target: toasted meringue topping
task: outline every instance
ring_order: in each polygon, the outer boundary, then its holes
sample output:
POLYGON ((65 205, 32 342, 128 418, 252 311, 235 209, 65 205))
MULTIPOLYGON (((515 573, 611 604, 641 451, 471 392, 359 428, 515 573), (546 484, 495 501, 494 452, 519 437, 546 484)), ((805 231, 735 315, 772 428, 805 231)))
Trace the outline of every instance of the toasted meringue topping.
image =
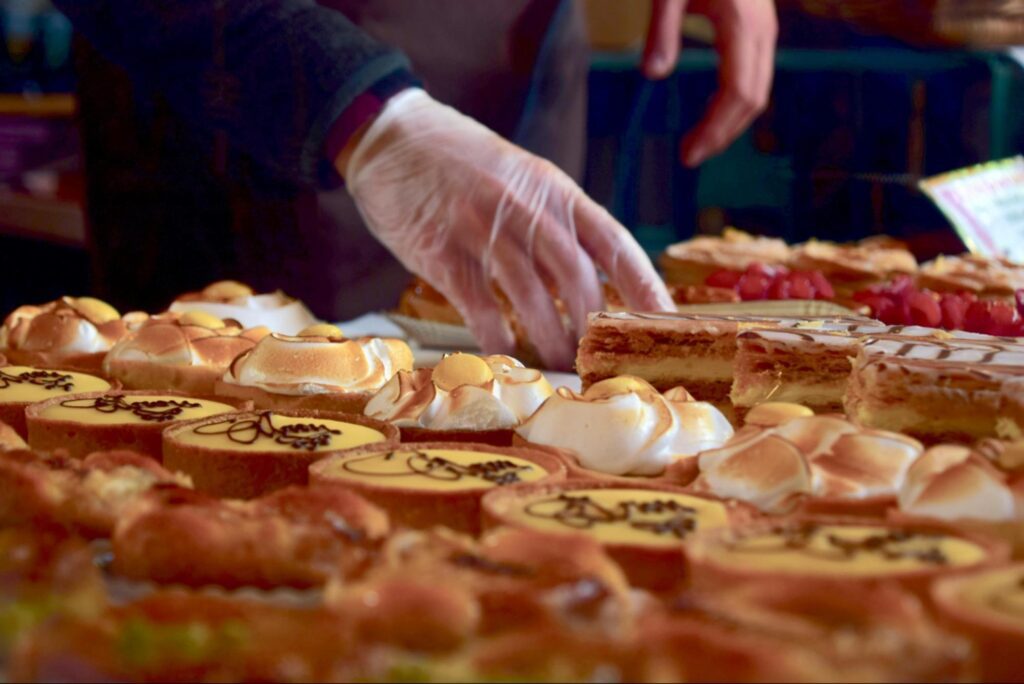
POLYGON ((293 337, 274 333, 265 337, 249 351, 237 357, 224 375, 223 382, 258 388, 271 393, 295 396, 336 392, 367 392, 381 389, 398 371, 412 369, 412 352, 403 341, 389 338, 363 338, 351 339, 315 336, 293 337))
POLYGON ((305 328, 298 333, 298 337, 316 337, 339 338, 343 338, 344 334, 339 327, 331 324, 315 324, 305 328))
POLYGON ((799 404, 784 402, 764 402, 752 408, 747 414, 745 420, 745 424, 763 427, 774 427, 797 418, 814 416, 813 410, 799 404))
POLYGON ((367 416, 391 422, 401 427, 419 427, 437 430, 484 430, 512 428, 530 416, 554 391, 540 370, 526 368, 512 357, 500 355, 481 357, 465 354, 453 354, 446 357, 433 369, 422 369, 412 372, 399 372, 369 401, 364 411, 367 416))
POLYGON ((862 429, 843 419, 831 416, 813 416, 793 419, 778 426, 760 429, 748 426, 722 448, 702 453, 699 462, 701 473, 694 483, 695 488, 721 497, 742 499, 768 512, 785 512, 799 495, 856 499, 880 496, 895 496, 904 482, 908 469, 923 451, 923 446, 915 440, 896 433, 862 429))
POLYGON ((303 303, 279 291, 265 294, 253 294, 249 287, 231 281, 226 281, 209 286, 206 290, 181 296, 170 305, 169 311, 179 313, 200 310, 224 320, 231 319, 238 321, 240 325, 249 328, 266 325, 271 331, 288 335, 294 335, 318 322, 316 318, 303 303))
POLYGON ((640 378, 620 377, 603 381, 592 386, 582 395, 562 387, 516 430, 521 437, 536 444, 561 448, 573 452, 583 467, 613 475, 659 475, 673 462, 722 445, 733 433, 732 426, 717 408, 705 402, 697 402, 685 391, 662 395, 640 378))
POLYGON ((180 325, 186 325, 197 326, 212 329, 217 329, 225 327, 225 322, 219 318, 205 312, 196 310, 185 312, 180 319, 180 325))
POLYGON ((981 457, 966 447, 955 445, 939 445, 930 449, 915 462, 907 474, 906 482, 899 494, 898 501, 901 510, 908 513, 945 520, 969 519, 995 521, 1016 520, 1019 515, 1013 491, 1006 483, 1004 477, 981 457))
POLYGON ((28 305, 20 307, 9 315, 0 329, 0 342, 6 349, 63 354, 87 354, 107 351, 126 332, 127 324, 113 307, 97 299, 64 297, 40 306, 28 305))

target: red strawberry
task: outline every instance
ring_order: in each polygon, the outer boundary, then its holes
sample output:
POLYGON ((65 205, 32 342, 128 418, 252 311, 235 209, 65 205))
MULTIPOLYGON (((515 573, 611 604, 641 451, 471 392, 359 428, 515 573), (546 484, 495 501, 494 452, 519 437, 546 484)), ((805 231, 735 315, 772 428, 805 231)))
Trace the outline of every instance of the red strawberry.
POLYGON ((1018 321, 1017 314, 1015 308, 1008 303, 1003 301, 996 301, 991 303, 989 311, 990 319, 987 331, 990 334, 1004 336, 1014 336, 1015 325, 1018 321))
POLYGON ((815 294, 815 290, 808 275, 802 272, 794 272, 788 276, 790 283, 790 294, 793 299, 808 300, 814 299, 815 294))
POLYGON ((947 330, 959 330, 963 329, 965 317, 969 304, 965 299, 955 294, 947 293, 942 295, 939 303, 942 311, 942 327, 947 330))
POLYGON ((831 300, 835 295, 834 289, 826 277, 819 271, 812 271, 808 274, 815 291, 815 295, 816 299, 831 300))
POLYGON ((965 315, 964 324, 964 330, 976 333, 987 333, 991 322, 990 307, 993 302, 977 300, 969 304, 965 315))
POLYGON ((720 270, 713 273, 706 278, 705 284, 712 287, 718 287, 728 289, 734 289, 737 285, 742 275, 742 272, 727 270, 720 270))
POLYGON ((769 285, 771 281, 768 276, 761 274, 757 274, 745 273, 740 279, 738 284, 737 291, 743 301, 755 301, 764 299, 769 285))
POLYGON ((779 276, 774 279, 768 289, 767 298, 773 300, 786 300, 791 298, 790 293, 790 282, 786 276, 779 276))
POLYGON ((1015 293, 1015 302, 1017 311, 1020 317, 1024 320, 1024 289, 1018 289, 1015 293))
POLYGON ((939 303, 936 298, 927 292, 915 291, 906 295, 906 304, 909 314, 909 323, 927 327, 935 327, 941 324, 943 316, 939 303))

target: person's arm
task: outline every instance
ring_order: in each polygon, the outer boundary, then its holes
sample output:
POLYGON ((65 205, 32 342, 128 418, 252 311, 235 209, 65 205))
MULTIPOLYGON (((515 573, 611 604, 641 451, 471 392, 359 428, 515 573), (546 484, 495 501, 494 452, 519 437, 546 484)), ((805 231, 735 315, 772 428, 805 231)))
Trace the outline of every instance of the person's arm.
POLYGON ((719 88, 701 121, 681 142, 680 157, 687 166, 697 166, 710 157, 720 153, 738 137, 767 105, 774 73, 774 58, 778 26, 773 0, 654 0, 642 67, 646 76, 655 79, 663 78, 674 72, 680 48, 680 30, 683 17, 688 11, 706 15, 714 25, 716 32, 716 46, 720 54, 719 88))
POLYGON ((329 137, 338 119, 361 95, 374 88, 383 88, 382 98, 416 82, 402 53, 374 40, 338 12, 306 0, 55 0, 55 5, 69 17, 75 27, 105 56, 127 69, 139 86, 161 93, 184 119, 200 129, 226 131, 231 144, 253 157, 279 177, 291 183, 326 186, 337 179, 329 153, 329 137))

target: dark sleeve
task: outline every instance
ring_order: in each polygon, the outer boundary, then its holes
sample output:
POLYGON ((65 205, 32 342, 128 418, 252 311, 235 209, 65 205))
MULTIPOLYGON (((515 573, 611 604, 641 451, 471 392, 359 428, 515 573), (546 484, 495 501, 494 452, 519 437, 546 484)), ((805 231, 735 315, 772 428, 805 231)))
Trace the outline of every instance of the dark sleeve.
POLYGON ((319 6, 311 0, 53 0, 75 26, 103 55, 127 69, 139 86, 162 93, 181 116, 200 129, 226 131, 231 144, 263 164, 277 176, 292 183, 323 186, 334 185, 338 179, 325 154, 326 139, 333 123, 360 95, 382 82, 415 84, 405 55, 370 38, 339 12, 319 6))

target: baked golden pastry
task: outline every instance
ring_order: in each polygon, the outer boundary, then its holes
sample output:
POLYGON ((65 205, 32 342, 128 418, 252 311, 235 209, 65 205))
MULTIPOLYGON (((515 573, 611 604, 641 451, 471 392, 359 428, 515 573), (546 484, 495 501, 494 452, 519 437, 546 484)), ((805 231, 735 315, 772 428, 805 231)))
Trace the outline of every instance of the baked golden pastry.
POLYGON ((887 245, 868 242, 864 244, 839 244, 823 241, 811 240, 803 244, 794 246, 788 263, 791 267, 798 270, 821 272, 834 287, 837 300, 847 300, 855 292, 902 274, 914 274, 919 267, 912 253, 904 247, 891 244, 887 245))
MULTIPOLYGON (((751 504, 763 511, 778 514, 799 510, 832 514, 884 516, 888 508, 895 507, 897 494, 902 490, 909 470, 925 450, 921 443, 902 434, 862 428, 838 416, 799 416, 774 426, 745 428, 721 448, 705 451, 698 456, 700 474, 692 484, 693 489, 722 499, 735 498, 751 504)), ((762 412, 753 415, 763 420, 762 412)))
POLYGON ((977 664, 981 681, 1000 682, 1024 682, 1024 651, 1020 648, 1024 640, 1024 563, 1004 567, 984 569, 937 581, 931 591, 932 600, 941 620, 950 627, 972 641, 978 653, 977 664))
POLYGON ((123 316, 106 302, 90 297, 63 297, 47 304, 21 306, 8 315, 0 329, 0 347, 10 364, 66 369, 98 374, 105 354, 129 329, 145 320, 147 315, 138 311, 123 316))
POLYGON ((387 449, 397 447, 398 431, 391 425, 356 415, 309 411, 277 411, 263 410, 236 412, 212 416, 171 426, 163 432, 164 462, 168 468, 188 474, 198 491, 221 497, 251 498, 291 485, 307 484, 309 466, 320 459, 372 444, 387 449))
POLYGON ((561 388, 541 405, 515 432, 527 444, 559 449, 569 454, 581 467, 580 476, 610 475, 617 476, 657 476, 675 462, 694 461, 699 452, 721 446, 733 435, 733 428, 722 412, 708 402, 698 402, 681 386, 661 394, 644 380, 631 376, 619 376, 592 384, 584 393, 578 394, 567 388, 561 388))
POLYGON ((917 286, 940 292, 971 292, 983 297, 1012 297, 1018 289, 1024 288, 1024 266, 1003 258, 994 258, 964 253, 957 256, 941 256, 932 261, 922 265, 916 279, 917 286))
POLYGON ((437 442, 397 446, 376 444, 343 454, 324 458, 308 466, 310 483, 333 483, 346 486, 387 511, 394 525, 412 528, 427 528, 441 526, 477 535, 481 526, 480 498, 494 488, 525 482, 556 481, 564 478, 566 470, 562 462, 552 455, 526 448, 495 447, 485 444, 437 442))
POLYGON ((152 317, 120 339, 107 354, 103 363, 104 375, 119 380, 126 389, 170 390, 184 392, 195 396, 213 396, 215 380, 221 377, 235 357, 252 348, 254 344, 270 331, 266 328, 243 329, 200 311, 181 314, 163 314, 152 317))
POLYGON ((667 283, 678 286, 702 286, 710 275, 720 270, 743 271, 752 264, 759 263, 768 266, 779 266, 787 264, 791 254, 789 246, 782 239, 756 236, 728 227, 721 237, 713 236, 702 236, 668 246, 658 261, 667 283))
POLYGON ((941 577, 1005 562, 1009 555, 1008 545, 996 540, 967 533, 948 526, 920 524, 894 524, 885 522, 823 517, 793 517, 774 521, 767 521, 694 535, 684 546, 694 590, 712 592, 753 582, 779 580, 800 583, 806 586, 840 581, 847 584, 897 583, 921 596, 925 596, 931 582, 941 577))
POLYGON ((489 492, 482 500, 485 528, 504 525, 561 534, 585 534, 601 542, 611 557, 621 565, 632 585, 664 591, 681 583, 686 577, 682 552, 683 542, 697 531, 723 528, 752 516, 750 509, 741 504, 710 499, 681 488, 653 483, 624 483, 616 481, 568 481, 558 484, 521 485, 489 492))
POLYGON ((389 526, 386 514, 347 489, 335 486, 289 487, 250 501, 222 500, 188 489, 166 485, 153 488, 133 503, 118 520, 112 535, 114 555, 113 571, 125 577, 154 582, 200 586, 211 584, 227 587, 253 586, 268 588, 280 586, 305 587, 321 585, 336 572, 353 573, 362 568, 374 547, 388 534, 389 526))
POLYGON ((0 422, 0 452, 12 450, 28 449, 27 444, 19 433, 12 427, 6 423, 0 422))
POLYGON ((82 459, 67 457, 61 452, 51 454, 22 450, 0 452, 0 525, 40 521, 60 524, 86 537, 109 537, 116 521, 133 501, 151 488, 162 483, 191 487, 189 477, 164 469, 153 459, 128 451, 94 452, 82 459))
POLYGON ((894 336, 881 336, 863 341, 854 362, 844 401, 846 415, 865 426, 907 433, 927 443, 956 442, 968 444, 997 434, 997 417, 1002 399, 1002 387, 1009 379, 1024 376, 1024 344, 1020 339, 976 336, 969 339, 951 336, 943 339, 905 339, 894 336))
POLYGON ((524 367, 518 360, 503 355, 479 356, 462 353, 446 355, 434 368, 399 373, 377 392, 366 405, 364 412, 368 416, 393 423, 400 428, 404 442, 463 441, 488 443, 497 446, 511 446, 513 429, 529 417, 553 392, 551 385, 539 370, 524 367))
POLYGON ((29 445, 37 451, 65 450, 70 456, 81 458, 94 451, 129 450, 162 461, 162 430, 175 422, 237 411, 237 407, 225 403, 191 397, 181 393, 140 390, 132 391, 119 391, 80 393, 57 397, 33 404, 25 410, 29 445))
POLYGON ((401 294, 397 308, 397 313, 412 318, 438 322, 456 326, 465 326, 464 320, 451 303, 438 291, 421 278, 415 277, 401 294))
POLYGON ((254 347, 236 357, 216 385, 216 395, 252 401, 256 407, 277 410, 306 409, 360 413, 370 398, 400 371, 412 370, 413 358, 411 350, 404 341, 391 338, 348 338, 335 326, 320 324, 303 330, 296 336, 273 334, 262 339, 254 347))
POLYGON ((54 397, 84 392, 102 392, 111 389, 111 384, 102 378, 77 372, 49 370, 23 366, 0 366, 0 421, 8 424, 22 437, 27 437, 27 429, 25 411, 28 405, 54 397))
POLYGON ((187 293, 180 296, 171 304, 168 310, 174 313, 200 311, 220 319, 236 321, 241 327, 248 328, 266 327, 273 332, 291 336, 310 326, 317 324, 318 320, 301 301, 286 295, 281 290, 264 294, 255 294, 250 286, 231 280, 213 282, 201 291, 187 293))

